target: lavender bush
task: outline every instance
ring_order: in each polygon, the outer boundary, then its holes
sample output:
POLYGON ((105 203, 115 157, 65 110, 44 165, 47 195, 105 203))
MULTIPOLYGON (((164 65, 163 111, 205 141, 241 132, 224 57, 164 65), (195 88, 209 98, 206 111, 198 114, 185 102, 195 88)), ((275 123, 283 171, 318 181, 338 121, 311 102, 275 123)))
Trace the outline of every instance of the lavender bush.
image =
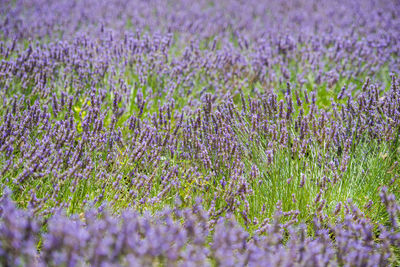
POLYGON ((395 0, 373 1, 238 1, 136 1, 75 1, 17 0, 0 2, 0 195, 0 263, 5 266, 146 266, 150 265, 171 266, 383 266, 399 264, 399 225, 400 85, 398 79, 400 60, 400 4, 395 0))

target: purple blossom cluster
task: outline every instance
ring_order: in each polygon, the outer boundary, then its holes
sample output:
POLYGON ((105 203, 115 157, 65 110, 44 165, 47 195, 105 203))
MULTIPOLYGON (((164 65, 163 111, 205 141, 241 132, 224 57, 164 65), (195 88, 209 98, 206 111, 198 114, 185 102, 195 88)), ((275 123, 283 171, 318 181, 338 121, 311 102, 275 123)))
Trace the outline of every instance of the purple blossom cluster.
POLYGON ((399 263, 399 215, 400 157, 400 85, 397 77, 400 72, 400 5, 398 1, 304 1, 227 1, 141 1, 137 0, 97 1, 0 0, 0 191, 3 196, 0 205, 0 263, 4 265, 69 265, 112 265, 255 266, 268 264, 272 266, 383 266, 399 263))
MULTIPOLYGON (((259 40, 283 33, 290 35, 297 34, 318 36, 319 32, 335 35, 368 35, 368 42, 374 43, 379 47, 384 47, 397 42, 398 25, 398 2, 392 0, 372 1, 346 1, 342 0, 326 1, 313 0, 307 1, 297 0, 281 1, 277 0, 269 1, 255 1, 225 0, 219 1, 201 0, 196 2, 185 0, 166 1, 156 0, 145 1, 135 0, 98 1, 90 0, 85 1, 77 0, 70 1, 62 0, 56 2, 48 0, 22 0, 12 1, 2 0, 1 16, 2 34, 7 37, 14 37, 19 39, 36 38, 70 38, 77 33, 88 33, 100 27, 111 28, 122 34, 127 28, 146 29, 153 33, 182 33, 189 39, 197 39, 212 38, 219 36, 226 38, 241 36, 243 44, 248 45, 246 41, 259 40)), ((290 37, 286 40, 281 40, 282 49, 290 49, 294 43, 290 37)))
MULTIPOLYGON (((386 226, 372 224, 350 201, 344 205, 345 217, 332 224, 327 224, 322 213, 315 217, 312 223, 314 234, 312 238, 308 236, 309 229, 303 224, 297 226, 281 224, 283 213, 278 203, 277 211, 271 220, 264 223, 257 233, 250 235, 230 217, 220 218, 212 229, 209 224, 207 214, 198 203, 189 209, 165 209, 152 216, 148 214, 141 215, 131 210, 124 211, 118 217, 112 216, 106 211, 90 210, 80 216, 67 217, 60 212, 56 212, 46 223, 48 231, 41 237, 40 244, 38 238, 39 228, 43 221, 32 217, 32 212, 19 210, 9 198, 7 191, 1 200, 0 241, 0 262, 5 266, 25 265, 30 266, 73 266, 77 265, 106 266, 152 266, 156 264, 171 266, 239 266, 257 266, 267 264, 271 266, 387 266, 392 260, 394 248, 400 246, 400 235, 397 223, 386 226), (42 247, 37 254, 37 246, 42 247)), ((398 221, 400 213, 400 207, 393 196, 384 189, 380 195, 393 221, 398 221)))

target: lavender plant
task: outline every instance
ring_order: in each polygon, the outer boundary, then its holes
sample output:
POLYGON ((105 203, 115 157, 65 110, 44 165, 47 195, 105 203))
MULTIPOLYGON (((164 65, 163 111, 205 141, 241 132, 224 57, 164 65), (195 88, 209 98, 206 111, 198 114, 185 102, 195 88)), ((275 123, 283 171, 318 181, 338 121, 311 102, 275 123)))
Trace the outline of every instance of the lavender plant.
POLYGON ((399 59, 400 7, 397 1, 284 1, 135 1, 70 1, 19 0, 0 2, 0 190, 2 197, 0 208, 0 261, 2 265, 36 266, 47 265, 89 266, 110 265, 256 266, 268 264, 272 266, 383 266, 399 264, 399 196, 400 110, 399 59))

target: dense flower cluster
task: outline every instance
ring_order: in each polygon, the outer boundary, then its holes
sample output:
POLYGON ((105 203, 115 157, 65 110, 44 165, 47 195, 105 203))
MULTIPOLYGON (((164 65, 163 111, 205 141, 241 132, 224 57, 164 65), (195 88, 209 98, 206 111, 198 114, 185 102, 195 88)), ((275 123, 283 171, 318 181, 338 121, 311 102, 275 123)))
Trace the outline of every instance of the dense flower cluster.
POLYGON ((400 57, 400 6, 398 1, 316 1, 297 0, 283 1, 213 1, 159 0, 77 1, 18 0, 0 2, 0 190, 3 196, 0 207, 0 263, 6 265, 153 265, 210 265, 233 266, 241 265, 302 266, 385 266, 399 261, 399 206, 396 201, 400 196, 400 141, 400 57))
MULTIPOLYGON (((189 209, 166 209, 152 216, 148 214, 140 215, 129 209, 116 218, 105 211, 88 210, 84 215, 69 218, 57 211, 47 222, 48 231, 43 235, 41 242, 41 252, 37 254, 36 245, 41 221, 32 217, 31 213, 19 210, 7 195, 1 200, 0 243, 0 262, 6 266, 26 265, 31 266, 71 266, 87 264, 91 266, 112 265, 144 266, 158 264, 169 266, 211 266, 216 264, 220 266, 257 266, 267 264, 273 266, 335 266, 340 265, 365 266, 388 266, 392 253, 392 248, 400 246, 400 235, 398 226, 393 228, 378 226, 378 235, 374 230, 374 225, 362 216, 359 210, 350 202, 345 205, 346 212, 343 220, 338 220, 335 225, 322 225, 323 219, 316 217, 311 224, 315 233, 314 238, 308 237, 308 229, 304 224, 287 226, 280 223, 282 211, 279 206, 271 222, 265 223, 262 230, 268 235, 261 236, 257 234, 250 236, 230 217, 222 218, 217 221, 215 226, 211 230, 206 212, 198 204, 189 209), (206 238, 211 235, 211 242, 206 238)), ((392 196, 383 191, 382 200, 394 216, 392 220, 398 220, 400 213, 400 207, 392 196)))

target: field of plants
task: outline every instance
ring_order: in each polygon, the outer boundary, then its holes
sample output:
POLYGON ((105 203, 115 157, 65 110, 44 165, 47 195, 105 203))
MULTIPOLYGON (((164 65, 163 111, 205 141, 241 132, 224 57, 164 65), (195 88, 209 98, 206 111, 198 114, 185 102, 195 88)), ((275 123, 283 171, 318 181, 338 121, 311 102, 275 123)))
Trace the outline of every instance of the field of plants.
POLYGON ((267 1, 253 0, 109 0, 0 0, 0 266, 400 266, 400 76, 400 2, 396 0, 271 0, 267 1))

